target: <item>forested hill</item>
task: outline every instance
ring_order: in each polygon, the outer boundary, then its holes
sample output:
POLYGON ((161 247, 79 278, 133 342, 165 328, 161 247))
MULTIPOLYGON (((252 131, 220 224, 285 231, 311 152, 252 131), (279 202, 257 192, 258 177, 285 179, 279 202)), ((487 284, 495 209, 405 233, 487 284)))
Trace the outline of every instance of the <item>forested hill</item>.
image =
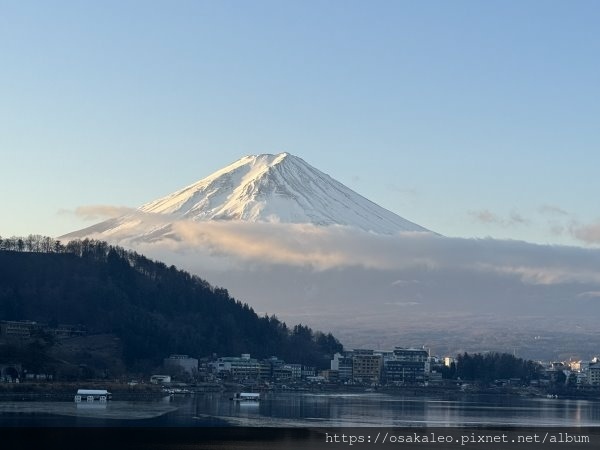
POLYGON ((30 320, 53 324, 82 324, 92 333, 114 333, 123 343, 124 362, 130 367, 145 363, 156 363, 172 353, 181 353, 199 357, 217 354, 221 356, 249 353, 257 357, 279 356, 287 361, 322 366, 332 353, 341 349, 340 343, 331 335, 313 331, 308 327, 300 325, 289 328, 275 317, 260 317, 247 305, 231 297, 226 289, 214 287, 204 280, 172 266, 151 260, 137 253, 94 240, 71 241, 67 245, 39 236, 24 238, 0 239, 0 320, 30 320))

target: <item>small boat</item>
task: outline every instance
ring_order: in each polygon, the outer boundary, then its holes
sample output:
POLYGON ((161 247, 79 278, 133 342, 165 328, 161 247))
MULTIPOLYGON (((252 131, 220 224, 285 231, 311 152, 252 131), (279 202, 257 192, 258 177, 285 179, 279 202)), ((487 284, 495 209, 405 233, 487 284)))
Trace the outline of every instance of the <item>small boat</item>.
POLYGON ((243 402, 249 402, 256 403, 260 401, 260 394, 258 393, 250 393, 242 392, 240 393, 236 393, 231 399, 232 401, 243 402))
POLYGON ((162 391, 172 396, 175 395, 189 395, 193 394, 193 391, 189 390, 190 389, 178 388, 163 388, 162 391))

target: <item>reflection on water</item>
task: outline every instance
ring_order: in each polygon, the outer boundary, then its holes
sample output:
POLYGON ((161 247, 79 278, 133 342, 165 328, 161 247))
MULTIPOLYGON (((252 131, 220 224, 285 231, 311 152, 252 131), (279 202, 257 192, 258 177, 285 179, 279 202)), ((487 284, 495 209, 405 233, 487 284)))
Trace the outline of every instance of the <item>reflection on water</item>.
POLYGON ((308 394, 278 393, 264 395, 259 405, 248 407, 229 401, 225 395, 211 394, 199 397, 188 406, 198 418, 217 417, 234 425, 253 426, 447 426, 491 425, 538 426, 600 426, 600 403, 582 400, 532 399, 490 396, 453 400, 417 397, 407 397, 383 394, 308 394))
POLYGON ((168 397, 164 401, 142 402, 120 401, 113 401, 104 403, 98 402, 52 402, 44 401, 0 402, 0 425, 22 425, 26 426, 33 425, 47 425, 68 426, 77 425, 79 419, 84 419, 81 424, 95 425, 87 419, 103 419, 110 422, 123 420, 127 421, 153 419, 178 410, 178 406, 169 401, 168 397))
POLYGON ((76 402, 76 408, 78 411, 93 410, 107 410, 108 404, 108 402, 86 402, 82 403, 80 402, 76 402))
POLYGON ((580 400, 546 399, 532 399, 499 396, 471 397, 455 400, 370 393, 360 394, 340 394, 274 393, 263 394, 259 404, 230 401, 231 394, 209 393, 194 397, 166 399, 152 402, 129 402, 113 401, 106 404, 76 404, 72 402, 0 402, 0 425, 8 425, 87 426, 126 426, 130 425, 173 426, 196 426, 217 425, 289 427, 368 426, 486 426, 501 425, 528 426, 600 426, 600 402, 580 400))

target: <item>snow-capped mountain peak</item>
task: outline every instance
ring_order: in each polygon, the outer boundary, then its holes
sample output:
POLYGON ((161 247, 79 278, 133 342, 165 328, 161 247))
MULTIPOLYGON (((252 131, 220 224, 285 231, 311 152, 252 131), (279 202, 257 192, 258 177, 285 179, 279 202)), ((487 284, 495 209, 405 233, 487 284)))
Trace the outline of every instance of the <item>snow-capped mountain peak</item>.
POLYGON ((423 228, 396 215, 376 205, 310 165, 300 158, 287 153, 265 154, 246 156, 201 180, 169 195, 141 206, 139 210, 149 213, 169 214, 176 218, 183 218, 196 221, 207 220, 240 220, 258 222, 308 223, 319 225, 344 225, 381 233, 391 233, 399 231, 428 231, 423 228))
POLYGON ((182 219, 196 222, 211 221, 234 221, 309 224, 320 226, 340 225, 375 233, 388 234, 405 231, 429 231, 424 228, 401 217, 373 203, 309 164, 300 158, 288 153, 248 155, 200 180, 171 194, 145 204, 138 208, 138 212, 111 219, 62 237, 75 238, 93 236, 107 239, 125 235, 130 238, 158 239, 172 232, 171 224, 182 219))

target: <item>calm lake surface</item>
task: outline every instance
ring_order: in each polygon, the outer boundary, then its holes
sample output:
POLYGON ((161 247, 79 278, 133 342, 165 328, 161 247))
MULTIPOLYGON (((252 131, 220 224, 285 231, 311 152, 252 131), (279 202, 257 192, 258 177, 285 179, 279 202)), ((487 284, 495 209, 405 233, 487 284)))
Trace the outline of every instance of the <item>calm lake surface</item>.
POLYGON ((371 393, 356 394, 276 393, 263 394, 259 404, 236 403, 230 400, 231 393, 209 393, 185 398, 167 398, 151 402, 127 402, 115 400, 105 405, 90 405, 67 402, 0 402, 0 426, 169 426, 196 427, 200 426, 321 427, 379 426, 388 427, 415 426, 445 427, 462 426, 545 426, 578 427, 600 426, 600 401, 488 396, 471 396, 456 400, 371 393))

